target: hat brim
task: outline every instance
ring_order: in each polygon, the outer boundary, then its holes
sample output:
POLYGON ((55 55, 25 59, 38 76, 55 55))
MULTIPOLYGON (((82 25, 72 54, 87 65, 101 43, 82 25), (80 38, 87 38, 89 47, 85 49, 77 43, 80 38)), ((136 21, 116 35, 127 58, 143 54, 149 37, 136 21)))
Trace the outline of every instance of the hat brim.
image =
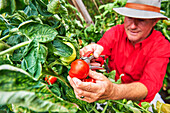
POLYGON ((113 10, 122 15, 129 17, 138 18, 149 19, 158 18, 167 19, 168 21, 168 18, 160 13, 149 11, 140 10, 134 9, 124 7, 121 7, 117 8, 113 8, 113 10))

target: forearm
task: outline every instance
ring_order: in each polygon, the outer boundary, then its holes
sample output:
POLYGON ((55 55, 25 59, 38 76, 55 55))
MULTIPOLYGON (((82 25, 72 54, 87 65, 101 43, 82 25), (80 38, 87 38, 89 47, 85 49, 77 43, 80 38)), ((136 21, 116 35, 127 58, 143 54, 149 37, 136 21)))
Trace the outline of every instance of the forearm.
POLYGON ((135 83, 123 84, 114 84, 113 86, 113 90, 110 97, 112 97, 109 99, 116 100, 122 99, 126 98, 124 99, 135 100, 140 100, 144 99, 147 95, 148 91, 146 87, 142 83, 138 82, 133 82, 135 83))

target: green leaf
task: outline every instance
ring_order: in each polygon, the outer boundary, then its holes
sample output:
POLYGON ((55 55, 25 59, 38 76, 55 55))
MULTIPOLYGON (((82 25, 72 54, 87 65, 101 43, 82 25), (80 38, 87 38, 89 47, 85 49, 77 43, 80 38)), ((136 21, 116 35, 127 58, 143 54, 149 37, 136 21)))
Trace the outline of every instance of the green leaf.
POLYGON ((5 56, 0 56, 0 65, 7 64, 11 64, 10 60, 8 59, 7 55, 3 55, 5 56))
POLYGON ((115 79, 116 71, 114 70, 109 73, 104 72, 103 74, 107 77, 108 77, 109 80, 113 83, 115 83, 115 79))
POLYGON ((0 91, 0 101, 1 99, 0 104, 2 105, 9 104, 13 104, 18 106, 22 106, 30 109, 37 112, 48 112, 46 111, 51 112, 49 111, 54 112, 76 112, 78 108, 77 109, 76 105, 70 103, 64 102, 59 102, 53 103, 48 101, 42 100, 36 96, 37 95, 33 92, 25 91, 18 91, 8 92, 0 91))
POLYGON ((24 54, 23 59, 21 65, 22 69, 26 70, 27 71, 37 80, 41 77, 42 68, 42 64, 46 61, 47 53, 47 48, 44 46, 38 43, 37 41, 33 40, 28 46, 25 51, 24 54))
POLYGON ((142 102, 141 105, 144 109, 148 109, 150 107, 150 103, 146 102, 142 102))
POLYGON ((34 78, 32 78, 30 74, 23 70, 9 65, 1 65, 0 68, 0 91, 12 91, 21 90, 33 88, 31 87, 37 84, 37 83, 34 78))
POLYGON ((34 39, 34 37, 37 41, 45 43, 52 41, 53 41, 58 33, 56 30, 49 26, 45 24, 41 24, 33 22, 29 22, 25 24, 20 26, 19 29, 24 35, 31 39, 34 39))
POLYGON ((139 109, 134 107, 130 107, 130 108, 133 112, 134 113, 142 113, 139 109))
POLYGON ((26 6, 27 5, 28 5, 30 0, 15 0, 17 5, 16 4, 16 8, 17 10, 21 10, 25 8, 26 6))
POLYGON ((10 46, 4 42, 2 41, 0 41, 0 51, 2 51, 9 48, 10 46))
POLYGON ((0 5, 0 12, 1 14, 5 12, 11 14, 16 10, 15 0, 1 0, 0 5))
POLYGON ((161 112, 166 113, 170 113, 170 104, 165 104, 158 101, 157 100, 156 107, 158 112, 161 113, 161 112))
POLYGON ((0 103, 1 105, 10 104, 15 104, 21 106, 26 107, 32 110, 37 111, 45 111, 47 110, 52 111, 55 109, 56 111, 60 110, 64 112, 67 111, 76 111, 77 109, 77 107, 73 104, 63 100, 63 99, 58 97, 56 94, 59 94, 57 90, 55 89, 53 89, 57 87, 52 88, 52 90, 45 85, 37 81, 36 82, 34 78, 32 78, 30 74, 23 70, 9 65, 1 65, 0 68, 0 74, 1 72, 0 79, 0 103), (24 91, 17 91, 19 90, 26 90, 24 91), (32 91, 34 92, 25 91, 28 90, 32 91), (55 102, 55 104, 53 103, 50 102, 55 102), (41 104, 37 106, 37 104, 41 104), (55 106, 54 108, 51 106, 55 106), (4 92, 7 91, 9 92, 4 92), (53 91, 54 93, 51 92, 53 91))
POLYGON ((53 41, 53 45, 54 47, 53 51, 55 55, 58 55, 62 57, 67 57, 71 56, 71 55, 73 51, 73 49, 67 45, 63 43, 63 42, 58 39, 57 39, 53 41))
MULTIPOLYGON (((20 24, 25 21, 26 21, 27 17, 27 15, 23 12, 25 11, 20 10, 18 11, 14 11, 16 12, 12 15, 6 15, 5 17, 8 21, 9 22, 8 26, 10 29, 14 28, 15 25, 15 28, 17 28, 19 24, 20 24)), ((14 32, 13 30, 12 32, 14 32)))
POLYGON ((60 0, 53 0, 46 6, 48 7, 48 11, 54 14, 61 14, 63 16, 68 16, 68 11, 66 7, 62 4, 60 0))
MULTIPOLYGON (((15 35, 16 34, 13 35, 8 38, 6 43, 11 46, 14 46, 22 42, 28 41, 26 40, 28 39, 24 36, 18 35, 19 34, 15 35)), ((26 47, 22 47, 20 48, 15 50, 12 55, 11 57, 13 61, 20 61, 22 59, 25 48, 26 47)))
POLYGON ((2 15, 0 15, 0 30, 4 30, 7 29, 6 21, 4 19, 2 15))
POLYGON ((42 1, 44 0, 32 0, 33 3, 36 7, 39 13, 43 16, 52 16, 54 14, 51 14, 51 13, 47 11, 47 5, 42 1))
POLYGON ((29 16, 35 15, 38 16, 38 12, 36 7, 35 6, 31 1, 32 0, 29 0, 29 4, 24 10, 25 14, 27 14, 29 16))

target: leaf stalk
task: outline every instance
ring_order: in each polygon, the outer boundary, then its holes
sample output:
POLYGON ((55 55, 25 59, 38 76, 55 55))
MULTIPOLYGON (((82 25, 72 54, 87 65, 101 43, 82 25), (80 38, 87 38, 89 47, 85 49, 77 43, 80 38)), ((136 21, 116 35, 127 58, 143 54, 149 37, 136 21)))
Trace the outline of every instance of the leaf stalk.
POLYGON ((23 42, 12 47, 1 52, 0 51, 0 56, 1 56, 8 53, 20 48, 21 47, 23 47, 29 44, 31 41, 25 41, 27 42, 23 42))

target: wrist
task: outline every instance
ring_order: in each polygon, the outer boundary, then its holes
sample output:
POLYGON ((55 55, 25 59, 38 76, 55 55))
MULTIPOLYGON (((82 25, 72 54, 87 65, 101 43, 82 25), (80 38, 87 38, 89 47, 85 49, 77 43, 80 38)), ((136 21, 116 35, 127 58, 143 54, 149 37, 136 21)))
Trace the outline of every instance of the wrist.
POLYGON ((119 91, 120 93, 120 88, 118 84, 112 83, 113 84, 111 89, 112 89, 110 94, 109 99, 114 100, 119 100, 120 99, 120 95, 119 91))

